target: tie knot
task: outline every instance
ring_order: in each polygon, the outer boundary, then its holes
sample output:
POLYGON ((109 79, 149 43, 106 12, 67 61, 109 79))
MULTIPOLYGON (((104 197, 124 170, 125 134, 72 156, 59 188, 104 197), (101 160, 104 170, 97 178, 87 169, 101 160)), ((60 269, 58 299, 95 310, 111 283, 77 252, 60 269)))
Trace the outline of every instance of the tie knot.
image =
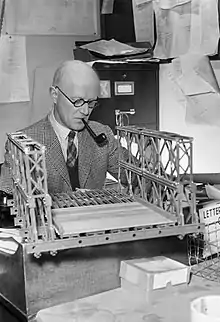
POLYGON ((75 136, 76 132, 75 134, 75 131, 71 130, 68 135, 68 138, 73 140, 75 136))

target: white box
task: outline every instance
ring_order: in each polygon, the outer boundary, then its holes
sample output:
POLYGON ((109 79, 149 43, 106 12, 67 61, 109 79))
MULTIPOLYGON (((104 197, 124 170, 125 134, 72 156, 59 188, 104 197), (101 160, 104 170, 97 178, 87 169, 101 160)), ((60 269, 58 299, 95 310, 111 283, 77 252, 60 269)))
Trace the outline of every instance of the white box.
POLYGON ((136 259, 131 260, 123 261, 121 263, 119 276, 121 277, 122 284, 126 286, 130 284, 125 283, 122 279, 136 286, 141 290, 150 291, 165 288, 169 285, 173 286, 183 284, 187 284, 189 281, 190 268, 182 263, 178 262, 166 257, 162 256, 157 257, 136 259))

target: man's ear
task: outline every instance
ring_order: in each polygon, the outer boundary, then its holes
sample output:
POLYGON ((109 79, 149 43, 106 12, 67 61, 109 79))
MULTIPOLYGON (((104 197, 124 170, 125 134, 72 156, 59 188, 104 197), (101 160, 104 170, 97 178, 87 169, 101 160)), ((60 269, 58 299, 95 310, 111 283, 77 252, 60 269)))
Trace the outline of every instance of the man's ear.
POLYGON ((49 90, 50 92, 50 94, 54 104, 58 103, 57 102, 58 90, 53 86, 51 86, 49 90))

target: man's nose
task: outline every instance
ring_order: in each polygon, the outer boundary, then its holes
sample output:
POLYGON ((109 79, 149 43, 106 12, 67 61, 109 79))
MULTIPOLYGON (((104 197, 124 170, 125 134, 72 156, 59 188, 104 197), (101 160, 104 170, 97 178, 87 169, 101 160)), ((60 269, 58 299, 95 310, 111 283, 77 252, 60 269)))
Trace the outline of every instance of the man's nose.
POLYGON ((85 104, 81 107, 81 111, 84 115, 88 116, 86 115, 89 115, 89 108, 88 103, 84 103, 85 104))

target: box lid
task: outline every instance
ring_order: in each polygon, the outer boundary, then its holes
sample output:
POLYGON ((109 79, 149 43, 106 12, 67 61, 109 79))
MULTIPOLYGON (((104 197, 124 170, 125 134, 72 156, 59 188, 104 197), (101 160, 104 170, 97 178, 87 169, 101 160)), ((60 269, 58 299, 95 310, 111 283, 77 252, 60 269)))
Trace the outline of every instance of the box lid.
POLYGON ((119 276, 143 289, 150 290, 155 289, 162 288, 167 286, 167 284, 175 285, 184 283, 188 283, 189 279, 189 267, 179 262, 163 256, 156 256, 158 257, 135 259, 120 262, 121 263, 119 276))

